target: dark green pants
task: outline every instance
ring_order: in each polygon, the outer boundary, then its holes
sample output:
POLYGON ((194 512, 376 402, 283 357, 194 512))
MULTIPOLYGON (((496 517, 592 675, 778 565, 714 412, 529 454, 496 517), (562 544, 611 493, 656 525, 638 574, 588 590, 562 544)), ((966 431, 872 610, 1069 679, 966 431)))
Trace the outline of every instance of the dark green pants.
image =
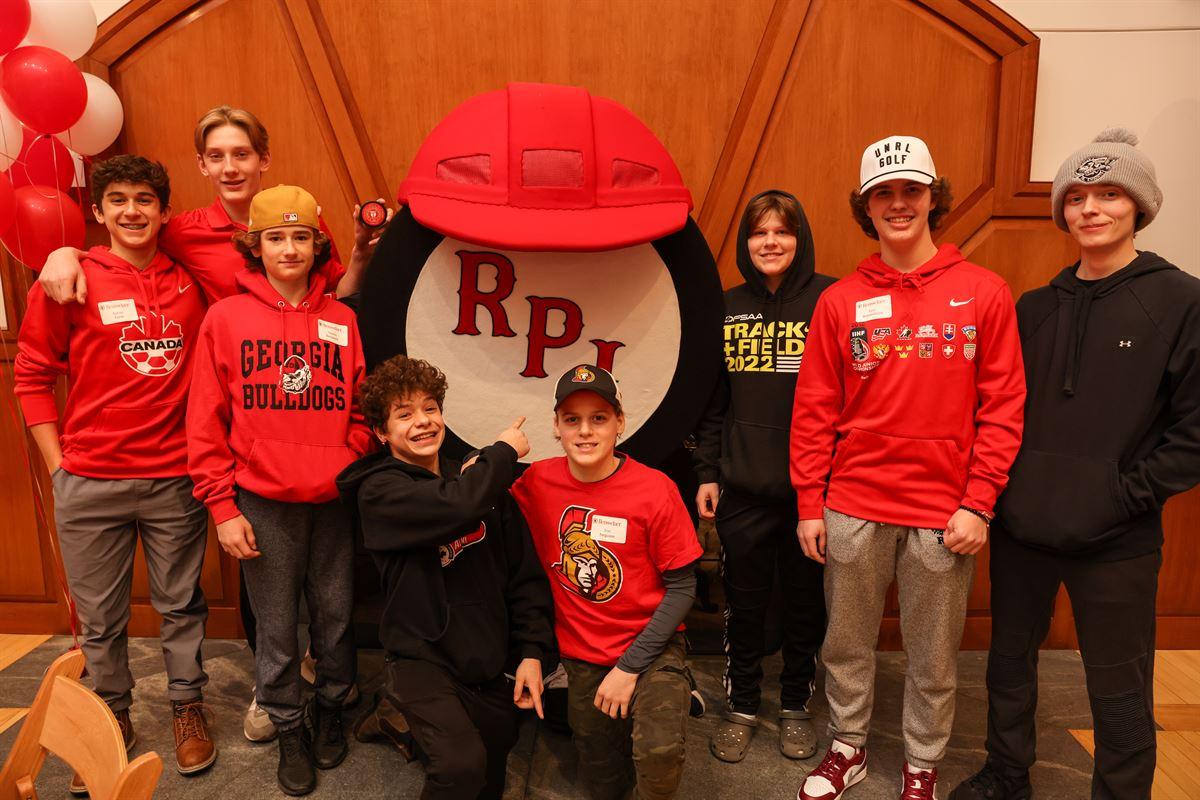
POLYGON ((690 702, 690 687, 685 672, 685 647, 683 635, 676 633, 664 651, 639 678, 633 695, 630 718, 613 720, 594 706, 595 692, 611 668, 564 658, 563 663, 568 675, 568 716, 579 757, 579 777, 592 800, 621 800, 635 784, 637 800, 669 800, 675 796, 683 771, 685 734, 690 702))

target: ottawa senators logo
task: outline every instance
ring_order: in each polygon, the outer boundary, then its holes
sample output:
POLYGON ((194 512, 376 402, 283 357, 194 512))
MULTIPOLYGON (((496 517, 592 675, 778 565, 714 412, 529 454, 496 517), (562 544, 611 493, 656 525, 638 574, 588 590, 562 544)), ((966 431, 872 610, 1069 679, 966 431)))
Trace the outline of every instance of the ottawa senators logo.
POLYGON ((168 320, 151 311, 123 327, 118 345, 122 360, 132 369, 142 375, 157 377, 165 376, 174 371, 182 359, 183 351, 182 327, 176 322, 168 320))
POLYGON ((591 516, 595 510, 576 506, 568 506, 562 514, 559 525, 560 560, 552 565, 562 584, 570 590, 586 599, 596 602, 606 602, 615 596, 621 588, 622 576, 620 564, 613 553, 596 542, 591 535, 591 516))
POLYGON ((447 544, 438 547, 441 565, 444 568, 450 565, 462 552, 465 548, 483 541, 486 537, 486 523, 481 522, 478 529, 447 544))

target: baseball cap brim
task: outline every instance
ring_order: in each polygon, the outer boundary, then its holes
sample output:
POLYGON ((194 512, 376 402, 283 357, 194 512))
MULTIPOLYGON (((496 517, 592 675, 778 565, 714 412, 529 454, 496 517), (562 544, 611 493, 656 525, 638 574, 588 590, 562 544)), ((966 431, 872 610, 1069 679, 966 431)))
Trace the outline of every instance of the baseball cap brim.
POLYGON ((488 204, 422 194, 410 194, 407 203, 414 218, 423 225, 447 236, 477 244, 517 251, 607 251, 649 242, 682 230, 688 219, 688 204, 684 202, 667 202, 618 207, 597 207, 582 209, 537 209, 488 204))
POLYGON ((880 183, 898 179, 911 180, 928 185, 934 181, 936 177, 924 172, 915 170, 901 169, 880 174, 873 177, 859 188, 859 193, 863 194, 880 183))

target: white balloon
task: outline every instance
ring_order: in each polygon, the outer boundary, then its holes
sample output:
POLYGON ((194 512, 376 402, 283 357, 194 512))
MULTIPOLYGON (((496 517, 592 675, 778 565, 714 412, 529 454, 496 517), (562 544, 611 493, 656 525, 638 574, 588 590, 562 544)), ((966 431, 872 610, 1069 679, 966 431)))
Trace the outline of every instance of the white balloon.
POLYGON ((61 53, 73 61, 83 57, 90 49, 95 40, 97 32, 97 20, 91 3, 84 0, 29 0, 31 18, 29 30, 20 46, 35 45, 45 46, 61 53))
POLYGON ((7 109, 2 100, 0 100, 0 170, 5 170, 15 162, 19 156, 23 145, 23 135, 22 126, 18 119, 7 109))
POLYGON ((87 89, 87 105, 79 121, 65 131, 54 134, 57 139, 76 153, 89 156, 95 155, 110 146, 120 133, 123 123, 123 107, 115 91, 102 79, 89 73, 83 74, 87 89))

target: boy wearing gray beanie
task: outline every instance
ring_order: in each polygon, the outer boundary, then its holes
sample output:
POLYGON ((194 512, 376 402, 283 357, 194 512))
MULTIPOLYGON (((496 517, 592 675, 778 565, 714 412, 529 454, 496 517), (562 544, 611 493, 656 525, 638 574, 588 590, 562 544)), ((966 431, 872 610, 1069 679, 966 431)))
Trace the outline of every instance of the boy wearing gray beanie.
POLYGON ((1058 587, 1064 583, 1071 601, 1095 728, 1095 763, 1092 799, 1149 800, 1156 759, 1152 688, 1157 577, 1162 558, 1162 508, 1167 499, 1200 483, 1200 281, 1153 253, 1135 249, 1134 233, 1152 222, 1163 201, 1153 167, 1128 129, 1110 128, 1065 159, 1052 188, 1053 219, 1079 243, 1081 257, 1045 286, 1027 293, 1016 303, 1027 381, 1024 438, 993 526, 990 564, 992 635, 987 674, 989 701, 985 766, 951 793, 951 800, 1021 800, 1033 796, 1028 772, 1034 763, 1038 647, 1047 634, 1058 587))

